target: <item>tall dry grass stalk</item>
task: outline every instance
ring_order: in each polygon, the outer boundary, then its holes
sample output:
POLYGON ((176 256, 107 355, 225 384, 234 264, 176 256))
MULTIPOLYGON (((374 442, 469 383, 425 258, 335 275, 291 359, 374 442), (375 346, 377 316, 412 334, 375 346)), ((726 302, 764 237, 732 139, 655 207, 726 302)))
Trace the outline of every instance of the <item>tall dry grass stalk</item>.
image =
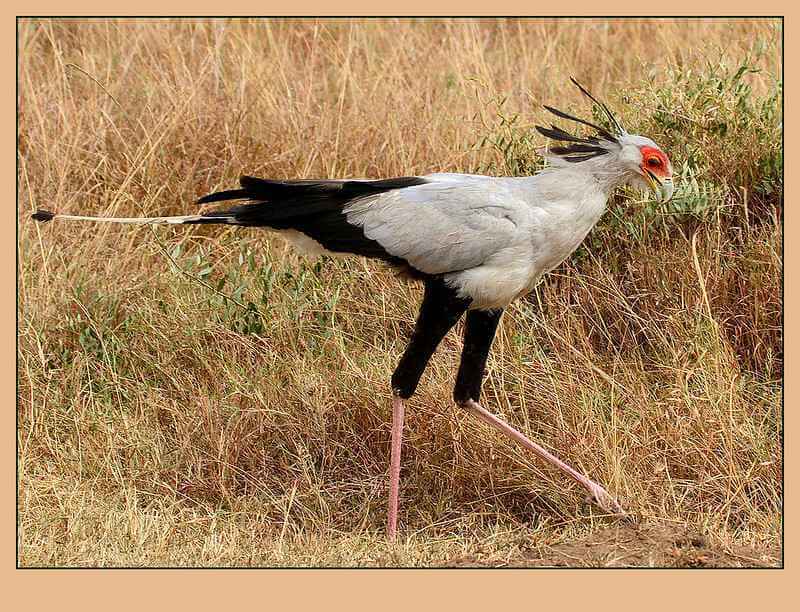
POLYGON ((687 94, 694 75, 704 80, 713 67, 749 64, 762 71, 743 75, 755 106, 770 109, 780 73, 780 23, 768 20, 26 20, 19 22, 19 546, 22 565, 445 564, 466 553, 487 564, 511 563, 532 542, 563 542, 601 523, 575 487, 451 407, 450 392, 460 346, 460 329, 446 337, 410 406, 403 469, 401 529, 407 539, 395 549, 382 542, 390 418, 388 378, 411 330, 420 293, 378 265, 361 260, 308 262, 264 231, 36 224, 28 219, 33 208, 98 215, 183 214, 200 194, 233 184, 241 173, 278 177, 380 177, 442 171, 513 171, 531 158, 518 153, 544 102, 578 110, 583 103, 567 81, 572 74, 616 107, 630 130, 647 129, 688 170, 706 209, 667 217, 640 204, 616 205, 584 248, 506 313, 490 361, 484 403, 607 485, 644 517, 696 525, 721 545, 775 545, 781 530, 782 253, 779 191, 763 188, 766 143, 780 117, 718 131, 715 117, 738 117, 739 106, 687 94), (668 127, 688 116, 689 127, 668 127))

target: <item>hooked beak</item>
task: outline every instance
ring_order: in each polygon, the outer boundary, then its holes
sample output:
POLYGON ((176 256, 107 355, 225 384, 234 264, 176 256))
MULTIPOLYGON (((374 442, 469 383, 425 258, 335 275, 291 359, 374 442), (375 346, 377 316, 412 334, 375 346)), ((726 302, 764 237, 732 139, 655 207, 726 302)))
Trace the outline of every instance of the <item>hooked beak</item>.
POLYGON ((672 197, 674 190, 673 182, 671 177, 661 179, 647 169, 645 169, 645 177, 657 200, 661 203, 668 202, 672 197))

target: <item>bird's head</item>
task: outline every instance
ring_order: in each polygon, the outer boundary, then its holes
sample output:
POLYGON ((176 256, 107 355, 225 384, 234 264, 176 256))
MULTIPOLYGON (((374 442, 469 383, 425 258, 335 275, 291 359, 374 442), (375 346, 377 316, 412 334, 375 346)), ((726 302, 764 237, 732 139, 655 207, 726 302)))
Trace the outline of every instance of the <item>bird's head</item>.
POLYGON ((588 121, 578 118, 546 105, 544 108, 558 117, 576 122, 592 128, 596 131, 595 135, 587 137, 573 135, 552 124, 550 128, 536 126, 537 130, 546 137, 564 144, 550 148, 546 153, 550 160, 558 165, 579 164, 583 162, 597 174, 607 176, 613 184, 626 184, 645 190, 650 189, 661 203, 668 201, 673 193, 672 166, 667 154, 653 141, 647 137, 627 133, 605 104, 599 101, 573 78, 572 81, 582 93, 599 106, 609 120, 610 128, 606 129, 588 121))
POLYGON ((651 189, 660 202, 667 202, 672 196, 674 190, 672 166, 668 157, 656 143, 647 137, 636 135, 626 134, 618 138, 621 149, 618 154, 618 159, 629 167, 629 175, 627 183, 644 191, 651 189))

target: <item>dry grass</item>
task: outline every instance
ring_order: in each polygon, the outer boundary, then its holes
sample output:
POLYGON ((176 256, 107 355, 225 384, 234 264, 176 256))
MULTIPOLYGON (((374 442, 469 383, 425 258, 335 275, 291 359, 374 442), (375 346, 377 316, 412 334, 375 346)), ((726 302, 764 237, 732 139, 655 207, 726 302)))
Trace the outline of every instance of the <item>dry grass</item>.
POLYGON ((772 565, 781 530, 782 272, 780 142, 780 29, 775 21, 457 21, 31 21, 19 25, 19 551, 21 565, 449 565, 465 558, 484 565, 516 564, 532 546, 557 545, 599 529, 608 521, 582 502, 583 492, 452 407, 450 393, 460 346, 459 332, 447 336, 408 409, 399 545, 390 548, 383 539, 390 418, 388 379, 412 326, 420 292, 370 261, 304 260, 266 232, 212 228, 139 228, 64 224, 36 225, 27 217, 37 206, 67 213, 122 215, 184 213, 198 195, 233 183, 241 172, 274 177, 390 176, 439 171, 520 172, 533 162, 528 124, 542 120, 541 101, 586 111, 566 77, 574 74, 618 109, 629 129, 651 135, 671 153, 685 185, 669 212, 618 200, 585 246, 505 315, 490 362, 483 402, 618 493, 646 521, 686 524, 721 547, 750 546, 772 565), (728 77, 744 63, 761 69, 734 82, 728 77))

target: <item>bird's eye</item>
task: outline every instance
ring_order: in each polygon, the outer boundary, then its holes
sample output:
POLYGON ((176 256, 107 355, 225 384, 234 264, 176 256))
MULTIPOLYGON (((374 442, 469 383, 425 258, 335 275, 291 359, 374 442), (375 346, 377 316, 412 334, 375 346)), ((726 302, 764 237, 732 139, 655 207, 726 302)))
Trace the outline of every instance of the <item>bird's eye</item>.
POLYGON ((655 157, 650 157, 647 161, 648 166, 656 168, 661 166, 661 161, 659 158, 655 157))

